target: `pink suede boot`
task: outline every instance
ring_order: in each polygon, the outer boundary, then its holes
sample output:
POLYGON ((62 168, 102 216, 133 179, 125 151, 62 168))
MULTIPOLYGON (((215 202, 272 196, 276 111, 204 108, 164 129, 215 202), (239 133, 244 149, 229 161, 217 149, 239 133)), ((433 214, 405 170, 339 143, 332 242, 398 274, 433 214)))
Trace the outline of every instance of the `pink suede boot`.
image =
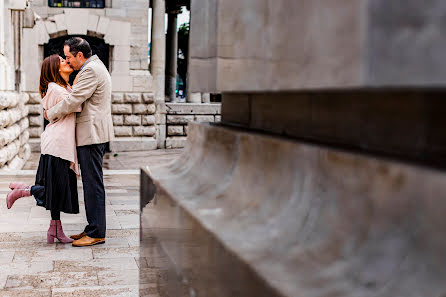
POLYGON ((62 243, 70 243, 74 241, 73 239, 66 237, 66 236, 63 231, 62 225, 60 220, 51 220, 49 230, 48 228, 47 237, 47 243, 51 244, 54 243, 54 239, 56 238, 62 243))
POLYGON ((29 186, 27 186, 23 189, 15 189, 8 193, 6 200, 7 204, 7 208, 10 209, 16 200, 20 198, 25 197, 31 196, 30 189, 32 188, 29 186))
POLYGON ((27 185, 23 183, 11 183, 10 182, 9 187, 11 190, 18 189, 23 189, 27 187, 29 185, 27 185))

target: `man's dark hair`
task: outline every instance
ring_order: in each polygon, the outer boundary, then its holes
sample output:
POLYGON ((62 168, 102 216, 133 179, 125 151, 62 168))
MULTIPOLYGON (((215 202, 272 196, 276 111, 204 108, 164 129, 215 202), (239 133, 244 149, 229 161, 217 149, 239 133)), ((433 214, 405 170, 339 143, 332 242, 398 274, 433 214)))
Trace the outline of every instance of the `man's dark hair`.
POLYGON ((64 42, 64 46, 68 46, 70 50, 71 53, 75 56, 79 53, 77 52, 82 52, 84 57, 87 59, 91 57, 92 56, 92 52, 91 48, 89 44, 85 39, 78 37, 72 37, 64 42))

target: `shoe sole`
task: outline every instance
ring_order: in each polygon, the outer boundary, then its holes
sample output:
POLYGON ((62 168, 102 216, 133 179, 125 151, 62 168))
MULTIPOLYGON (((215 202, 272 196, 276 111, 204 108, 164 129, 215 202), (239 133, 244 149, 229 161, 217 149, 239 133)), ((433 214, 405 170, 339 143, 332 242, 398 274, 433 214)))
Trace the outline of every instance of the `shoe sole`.
POLYGON ((82 247, 91 246, 99 244, 103 244, 106 242, 104 241, 100 241, 102 242, 98 242, 86 245, 76 245, 72 244, 73 247, 82 247))

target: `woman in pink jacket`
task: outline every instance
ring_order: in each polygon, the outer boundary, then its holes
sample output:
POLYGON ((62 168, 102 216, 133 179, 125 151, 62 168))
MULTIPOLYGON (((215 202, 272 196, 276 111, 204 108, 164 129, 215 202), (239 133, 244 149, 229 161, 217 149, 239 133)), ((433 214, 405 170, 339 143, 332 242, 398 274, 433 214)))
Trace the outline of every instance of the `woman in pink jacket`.
MULTIPOLYGON (((75 214, 79 213, 77 186, 77 175, 79 175, 79 169, 76 152, 75 129, 76 114, 72 113, 56 122, 48 124, 41 136, 41 154, 36 177, 35 185, 31 186, 19 183, 11 183, 9 187, 12 191, 7 196, 6 200, 8 209, 12 207, 16 200, 23 197, 34 196, 38 206, 42 206, 51 211, 51 217, 50 226, 47 233, 47 243, 54 243, 55 238, 64 243, 69 243, 74 240, 65 236, 60 219, 60 211, 75 214)), ((69 75, 74 71, 62 58, 55 54, 45 58, 42 64, 40 80, 40 94, 42 98, 42 104, 45 110, 49 109, 67 96, 71 90, 68 83, 69 75)))

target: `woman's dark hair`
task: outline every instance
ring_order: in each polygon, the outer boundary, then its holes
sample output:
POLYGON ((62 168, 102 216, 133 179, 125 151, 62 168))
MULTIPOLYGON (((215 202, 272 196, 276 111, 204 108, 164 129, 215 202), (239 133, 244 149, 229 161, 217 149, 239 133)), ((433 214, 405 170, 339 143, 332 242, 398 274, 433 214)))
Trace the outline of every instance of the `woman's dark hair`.
POLYGON ((78 37, 72 37, 64 42, 64 46, 68 46, 70 50, 71 53, 75 56, 79 53, 77 52, 82 52, 84 57, 87 59, 91 57, 92 56, 92 52, 91 48, 89 44, 85 39, 78 37))
POLYGON ((42 98, 46 95, 49 83, 52 82, 56 83, 66 88, 68 84, 62 77, 59 72, 60 62, 60 58, 58 54, 53 54, 53 55, 46 57, 43 61, 41 69, 40 82, 39 91, 42 98))

